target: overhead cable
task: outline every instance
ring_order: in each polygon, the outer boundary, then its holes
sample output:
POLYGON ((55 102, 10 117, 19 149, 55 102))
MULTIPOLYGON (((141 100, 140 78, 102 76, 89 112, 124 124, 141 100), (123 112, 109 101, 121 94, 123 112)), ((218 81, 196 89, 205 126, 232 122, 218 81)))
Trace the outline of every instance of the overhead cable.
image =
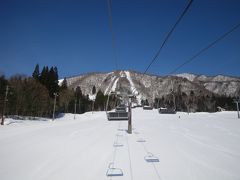
POLYGON ((203 53, 209 49, 222 40, 232 33, 234 31, 240 27, 240 24, 239 24, 235 26, 228 31, 223 34, 220 36, 215 40, 209 44, 204 48, 199 51, 195 54, 189 59, 187 60, 183 63, 178 66, 173 70, 169 73, 170 75, 175 73, 176 72, 181 68, 187 64, 189 64, 191 62, 203 53))
POLYGON ((193 2, 193 0, 190 0, 189 2, 182 13, 179 17, 174 25, 168 33, 161 45, 159 49, 149 64, 143 74, 143 75, 146 74, 146 73, 151 66, 157 59, 161 51, 168 40, 173 32, 184 16, 185 15, 192 4, 193 2))
POLYGON ((118 68, 117 58, 116 47, 116 40, 115 35, 113 30, 112 15, 112 1, 110 0, 108 0, 108 10, 109 22, 109 26, 112 38, 112 44, 113 54, 115 63, 116 71, 118 68))

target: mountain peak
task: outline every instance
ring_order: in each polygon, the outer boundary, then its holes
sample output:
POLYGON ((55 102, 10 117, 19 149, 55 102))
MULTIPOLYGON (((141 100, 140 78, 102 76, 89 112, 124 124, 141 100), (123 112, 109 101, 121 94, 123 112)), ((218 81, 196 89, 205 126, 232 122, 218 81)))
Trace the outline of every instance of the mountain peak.
POLYGON ((190 81, 195 81, 193 80, 197 77, 196 76, 195 74, 187 73, 180 73, 182 74, 177 74, 174 76, 185 78, 189 80, 190 81))

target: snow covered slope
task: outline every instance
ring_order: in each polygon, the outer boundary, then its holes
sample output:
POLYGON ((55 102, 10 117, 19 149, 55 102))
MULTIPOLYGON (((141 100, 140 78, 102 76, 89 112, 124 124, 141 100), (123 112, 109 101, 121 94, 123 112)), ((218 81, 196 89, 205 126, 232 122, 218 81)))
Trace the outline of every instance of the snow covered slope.
POLYGON ((196 113, 188 115, 185 113, 178 113, 175 115, 159 115, 156 110, 150 111, 145 111, 139 108, 133 110, 133 133, 130 135, 126 133, 127 126, 127 122, 111 122, 107 121, 105 112, 86 113, 81 115, 77 115, 75 121, 72 114, 67 114, 53 122, 51 121, 14 121, 9 119, 5 120, 7 125, 0 127, 0 179, 5 180, 65 180, 69 179, 94 180, 106 180, 111 178, 107 177, 106 173, 109 163, 114 161, 115 167, 123 169, 123 177, 114 177, 111 179, 116 179, 127 180, 131 179, 142 180, 151 179, 174 180, 178 179, 183 180, 235 180, 240 179, 240 129, 239 131, 240 122, 237 118, 236 112, 206 113, 196 113), (145 161, 144 158, 147 154, 149 151, 159 158, 159 162, 151 163, 145 161), (121 143, 123 146, 115 148, 113 146, 114 142, 121 143), (136 142, 140 139, 147 141, 145 142, 136 142))

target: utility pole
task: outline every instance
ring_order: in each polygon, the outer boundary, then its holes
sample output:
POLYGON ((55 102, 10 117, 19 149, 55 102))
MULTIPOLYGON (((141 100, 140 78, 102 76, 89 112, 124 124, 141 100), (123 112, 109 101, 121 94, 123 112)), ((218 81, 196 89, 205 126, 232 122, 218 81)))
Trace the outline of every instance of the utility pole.
POLYGON ((78 103, 78 112, 80 115, 81 111, 80 100, 80 98, 79 96, 78 103))
POLYGON ((159 102, 160 98, 158 98, 157 107, 158 110, 159 108, 159 102))
POLYGON ((77 99, 75 99, 74 112, 74 118, 75 120, 76 110, 77 99))
POLYGON ((128 134, 132 134, 132 107, 131 109, 132 103, 132 97, 129 97, 128 112, 128 134))
POLYGON ((94 110, 95 99, 93 99, 92 106, 92 115, 94 110))
POLYGON ((107 112, 108 108, 109 98, 110 94, 108 94, 107 103, 106 102, 105 112, 107 112))
POLYGON ((6 103, 8 100, 7 99, 9 88, 8 84, 6 87, 5 97, 4 100, 4 104, 2 112, 2 118, 1 125, 4 125, 4 117, 6 105, 6 103))
POLYGON ((234 103, 236 103, 238 116, 238 120, 240 118, 239 109, 239 107, 240 99, 236 100, 234 100, 234 103))
POLYGON ((54 93, 54 105, 53 112, 53 116, 52 120, 54 121, 55 120, 55 116, 56 102, 56 97, 59 95, 56 93, 54 93))

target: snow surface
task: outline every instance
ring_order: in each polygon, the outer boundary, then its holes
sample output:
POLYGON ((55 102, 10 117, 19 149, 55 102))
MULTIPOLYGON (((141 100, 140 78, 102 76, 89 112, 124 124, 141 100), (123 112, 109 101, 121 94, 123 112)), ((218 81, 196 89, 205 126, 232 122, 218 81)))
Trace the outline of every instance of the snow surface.
POLYGON ((240 179, 240 121, 237 117, 236 112, 202 113, 192 113, 189 115, 185 113, 178 113, 174 115, 168 115, 158 114, 157 110, 145 111, 140 108, 135 108, 133 111, 133 133, 130 135, 126 133, 127 125, 127 121, 107 121, 105 112, 86 113, 81 115, 76 115, 76 120, 72 114, 66 114, 54 121, 47 120, 43 121, 16 120, 6 119, 6 125, 0 127, 0 180, 74 180, 78 179, 85 180, 105 180, 103 179, 134 180, 177 180, 235 180, 240 179), (109 164, 114 159, 115 168, 121 168, 123 172, 123 176, 110 178, 105 175, 109 164), (150 163, 143 160, 149 151, 159 158, 159 162, 150 163), (113 147, 114 141, 124 145, 120 147, 113 147))

